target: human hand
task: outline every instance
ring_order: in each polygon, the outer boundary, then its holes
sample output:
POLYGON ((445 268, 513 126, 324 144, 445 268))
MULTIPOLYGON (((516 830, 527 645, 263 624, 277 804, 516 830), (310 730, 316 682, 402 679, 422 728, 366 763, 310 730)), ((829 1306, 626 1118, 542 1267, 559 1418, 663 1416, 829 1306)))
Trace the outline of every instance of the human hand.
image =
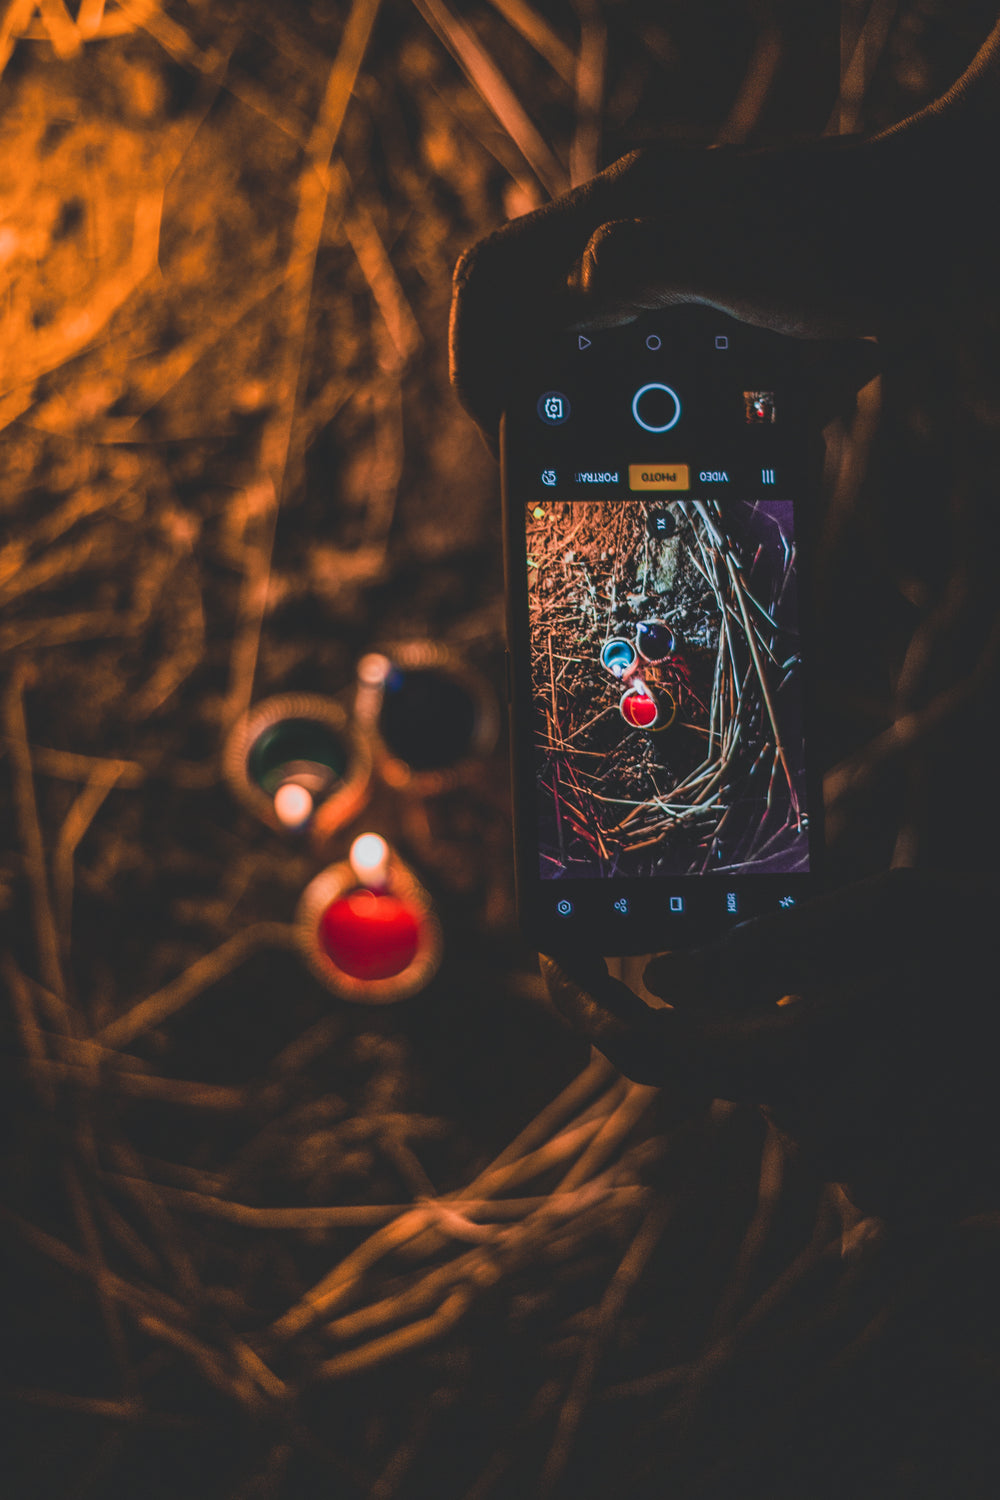
POLYGON ((968 71, 943 100, 877 138, 829 138, 776 148, 650 146, 624 157, 583 186, 486 237, 462 257, 455 271, 451 329, 452 378, 458 397, 495 448, 497 423, 520 367, 531 368, 532 353, 558 330, 596 328, 630 322, 643 312, 689 302, 708 304, 747 322, 801 338, 857 338, 923 322, 954 295, 975 295, 975 279, 957 274, 969 247, 982 236, 995 245, 991 196, 984 191, 983 172, 996 159, 1000 23, 968 71))
POLYGON ((782 914, 740 925, 710 949, 654 957, 645 973, 645 985, 672 1008, 652 1009, 607 972, 602 960, 542 958, 549 993, 558 1009, 629 1077, 679 1094, 688 1102, 719 1097, 759 1106, 825 1180, 841 1182, 859 1209, 891 1218, 972 1211, 994 1204, 1000 1183, 1000 1105, 994 1044, 1000 887, 977 879, 896 870, 782 914))

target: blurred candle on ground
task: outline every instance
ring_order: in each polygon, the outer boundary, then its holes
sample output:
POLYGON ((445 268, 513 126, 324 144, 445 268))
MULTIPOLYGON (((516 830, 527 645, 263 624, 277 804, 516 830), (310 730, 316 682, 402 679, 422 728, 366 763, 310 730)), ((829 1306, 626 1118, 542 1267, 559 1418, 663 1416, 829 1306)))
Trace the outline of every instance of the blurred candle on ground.
POLYGON ((477 703, 467 685, 446 668, 432 666, 400 668, 394 665, 384 679, 383 696, 378 718, 378 730, 389 753, 416 772, 436 770, 451 767, 472 753, 477 727, 477 703))
POLYGON ((322 948, 337 967, 353 978, 365 980, 386 979, 402 973, 414 961, 420 942, 420 923, 413 907, 395 896, 364 889, 352 891, 332 902, 321 915, 319 926, 319 937, 322 948))
POLYGON ((313 797, 307 788, 291 780, 277 788, 273 801, 275 815, 286 828, 295 829, 303 827, 312 814, 314 805, 313 797))

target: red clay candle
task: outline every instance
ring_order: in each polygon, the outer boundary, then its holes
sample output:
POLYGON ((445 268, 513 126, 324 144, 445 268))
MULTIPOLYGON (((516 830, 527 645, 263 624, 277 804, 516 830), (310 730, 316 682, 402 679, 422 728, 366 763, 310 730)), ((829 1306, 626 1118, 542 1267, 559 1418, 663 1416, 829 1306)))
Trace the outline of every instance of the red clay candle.
POLYGON ((401 973, 411 964, 417 952, 420 939, 420 925, 413 907, 394 896, 365 889, 356 889, 336 899, 323 912, 319 925, 320 944, 334 964, 351 977, 364 980, 386 979, 401 973))
POLYGON ((657 719, 657 708, 653 699, 632 689, 622 698, 620 710, 627 723, 636 728, 651 728, 657 719))

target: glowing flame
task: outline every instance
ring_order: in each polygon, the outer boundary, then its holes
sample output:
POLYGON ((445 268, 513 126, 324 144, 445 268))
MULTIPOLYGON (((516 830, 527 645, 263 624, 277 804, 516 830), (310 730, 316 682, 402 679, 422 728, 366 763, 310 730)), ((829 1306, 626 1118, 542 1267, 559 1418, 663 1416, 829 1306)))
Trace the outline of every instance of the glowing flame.
POLYGON ((291 781, 285 783, 278 788, 274 797, 274 810, 277 817, 284 826, 293 829, 302 827, 308 820, 312 813, 314 804, 312 796, 308 789, 296 782, 291 781))
POLYGON ((361 658, 357 667, 358 678, 365 685, 371 687, 378 687, 382 685, 392 669, 392 664, 386 656, 380 653, 372 652, 361 658))
POLYGON ((389 847, 385 839, 373 832, 358 836, 353 842, 349 852, 349 863, 359 883, 370 886, 384 883, 389 863, 389 847))

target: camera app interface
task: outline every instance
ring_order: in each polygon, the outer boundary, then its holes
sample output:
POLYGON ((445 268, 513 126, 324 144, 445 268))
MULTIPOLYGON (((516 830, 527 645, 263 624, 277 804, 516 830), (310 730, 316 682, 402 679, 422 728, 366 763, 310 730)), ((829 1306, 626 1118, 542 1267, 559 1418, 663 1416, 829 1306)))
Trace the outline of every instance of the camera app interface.
MULTIPOLYGON (((672 501, 661 495, 534 499, 525 509, 540 878, 546 879, 673 877, 714 873, 737 875, 807 872, 809 868, 800 651, 796 599, 796 541, 790 500, 697 497, 693 475, 692 494, 672 501)), ((747 397, 748 421, 773 421, 769 393, 752 392, 747 397)))

